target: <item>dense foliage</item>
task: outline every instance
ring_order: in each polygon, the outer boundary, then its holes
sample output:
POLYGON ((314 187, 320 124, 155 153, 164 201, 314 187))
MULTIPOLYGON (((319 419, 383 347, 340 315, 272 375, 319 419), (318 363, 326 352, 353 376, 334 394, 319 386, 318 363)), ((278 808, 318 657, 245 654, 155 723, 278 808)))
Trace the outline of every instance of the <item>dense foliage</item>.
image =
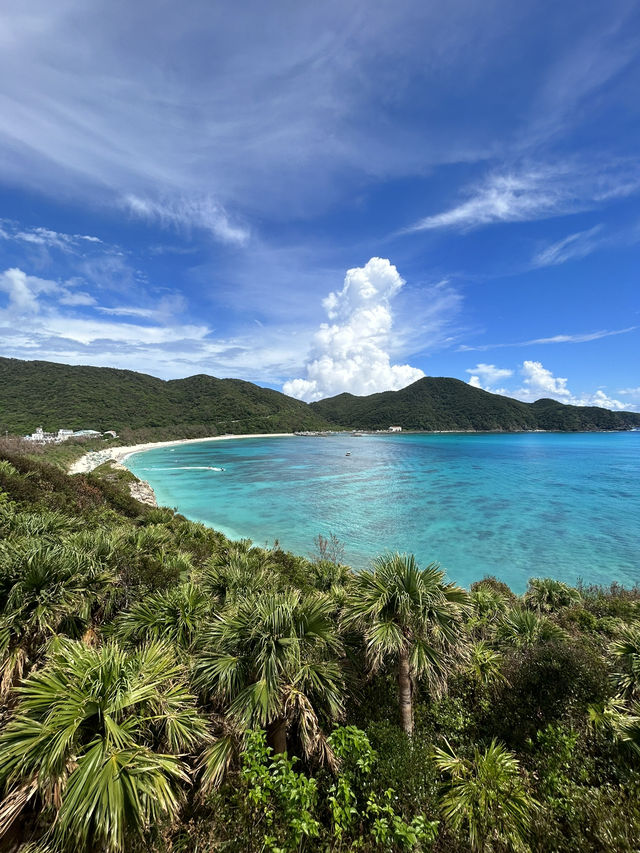
POLYGON ((640 414, 625 412, 612 412, 602 408, 569 406, 550 399, 543 399, 531 404, 484 391, 459 380, 450 378, 426 377, 399 391, 388 391, 361 397, 346 393, 311 404, 311 408, 323 419, 354 429, 388 429, 391 424, 414 430, 491 430, 514 431, 522 430, 581 431, 627 429, 640 426, 640 414))
POLYGON ((203 374, 179 380, 166 381, 137 372, 109 368, 65 365, 46 362, 0 358, 0 433, 28 434, 41 424, 46 431, 61 428, 78 429, 115 430, 127 441, 161 440, 167 438, 188 438, 230 433, 242 434, 325 429, 329 425, 306 404, 273 390, 235 379, 218 379, 203 374))
POLYGON ((640 414, 610 411, 596 407, 576 407, 545 399, 529 404, 481 390, 456 379, 426 377, 404 389, 360 397, 344 394, 308 405, 271 389, 234 379, 218 379, 203 374, 170 382, 132 371, 0 358, 0 433, 28 434, 41 424, 45 430, 94 428, 100 431, 116 430, 124 443, 181 438, 195 438, 228 433, 238 434, 349 429, 386 429, 393 424, 409 430, 476 430, 481 431, 556 430, 563 431, 628 429, 640 426, 640 414))
POLYGON ((522 597, 494 578, 481 579, 467 592, 448 583, 437 565, 420 566, 412 556, 386 554, 359 575, 339 563, 339 542, 319 536, 316 560, 233 541, 168 509, 144 507, 129 496, 126 482, 96 474, 70 477, 41 459, 5 454, 0 465, 0 849, 30 853, 131 853, 348 851, 537 852, 635 851, 640 833, 640 590, 569 586, 547 578, 534 578, 522 597))

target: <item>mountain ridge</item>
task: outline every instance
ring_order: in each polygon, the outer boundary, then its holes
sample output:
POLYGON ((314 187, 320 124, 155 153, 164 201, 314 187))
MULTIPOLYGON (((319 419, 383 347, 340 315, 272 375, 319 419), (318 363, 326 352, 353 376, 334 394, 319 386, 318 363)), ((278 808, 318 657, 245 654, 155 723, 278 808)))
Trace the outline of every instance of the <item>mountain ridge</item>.
POLYGON ((303 402, 286 396, 280 392, 237 379, 220 379, 203 374, 175 380, 164 380, 139 372, 114 368, 68 365, 51 362, 0 358, 0 431, 22 434, 31 432, 40 424, 46 430, 91 428, 102 431, 113 429, 123 435, 143 440, 214 435, 228 432, 241 433, 328 429, 329 425, 303 402))
POLYGON ((45 430, 94 428, 103 431, 112 428, 128 439, 145 440, 197 437, 228 433, 315 431, 337 429, 387 429, 394 424, 406 430, 442 431, 609 430, 640 428, 640 413, 614 412, 597 407, 575 407, 544 398, 530 404, 479 389, 457 379, 445 377, 425 377, 398 391, 387 391, 360 397, 347 392, 310 404, 241 379, 221 379, 201 373, 181 379, 165 380, 135 371, 106 367, 79 366, 43 361, 29 361, 0 357, 0 433, 26 434, 42 424, 45 430))
POLYGON ((545 430, 578 431, 629 429, 640 427, 640 413, 615 412, 597 407, 572 406, 544 398, 532 403, 525 403, 512 398, 485 391, 460 380, 447 377, 424 377, 398 391, 387 391, 361 397, 346 393, 309 404, 321 417, 349 428, 362 429, 386 429, 393 425, 406 429, 431 431, 446 430, 504 431, 545 430))

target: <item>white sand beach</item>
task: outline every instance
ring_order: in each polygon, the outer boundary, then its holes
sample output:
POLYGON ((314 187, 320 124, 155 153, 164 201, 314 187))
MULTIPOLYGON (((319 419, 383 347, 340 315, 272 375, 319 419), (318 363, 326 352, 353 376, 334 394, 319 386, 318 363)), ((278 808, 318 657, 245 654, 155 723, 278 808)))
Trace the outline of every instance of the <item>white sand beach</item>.
POLYGON ((268 434, 251 434, 237 435, 233 434, 193 439, 184 439, 146 443, 130 446, 117 446, 98 451, 89 452, 73 463, 68 470, 69 474, 89 473, 100 465, 109 460, 121 463, 131 454, 157 448, 168 447, 187 444, 238 439, 292 437, 295 433, 270 433, 268 434))

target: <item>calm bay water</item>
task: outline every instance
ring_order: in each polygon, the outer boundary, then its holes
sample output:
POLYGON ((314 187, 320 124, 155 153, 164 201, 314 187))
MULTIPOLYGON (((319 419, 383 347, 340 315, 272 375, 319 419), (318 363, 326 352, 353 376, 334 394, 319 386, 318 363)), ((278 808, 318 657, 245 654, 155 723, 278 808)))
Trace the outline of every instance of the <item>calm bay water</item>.
POLYGON ((586 582, 610 583, 613 579, 628 586, 640 580, 640 432, 595 434, 506 434, 339 436, 228 440, 156 449, 130 456, 126 463, 135 475, 151 483, 160 504, 176 508, 192 520, 201 521, 234 538, 249 537, 260 546, 278 539, 283 548, 305 555, 312 553, 314 536, 333 532, 345 543, 345 560, 355 567, 365 566, 372 557, 388 549, 414 552, 422 564, 435 560, 447 569, 448 577, 466 586, 489 572, 522 592, 530 576, 549 575, 574 584, 579 576, 586 582))

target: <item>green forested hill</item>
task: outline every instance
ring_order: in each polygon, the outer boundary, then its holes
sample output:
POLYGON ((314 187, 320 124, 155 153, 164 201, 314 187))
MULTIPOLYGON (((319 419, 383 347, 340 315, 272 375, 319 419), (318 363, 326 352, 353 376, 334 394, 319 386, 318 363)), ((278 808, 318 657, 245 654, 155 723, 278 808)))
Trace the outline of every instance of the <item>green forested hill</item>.
POLYGON ((108 368, 64 365, 46 362, 0 358, 0 432, 27 434, 41 424, 46 430, 91 428, 102 431, 110 429, 140 437, 144 434, 157 438, 205 435, 228 432, 240 433, 324 429, 327 423, 306 404, 276 391, 235 379, 218 379, 203 374, 179 380, 165 381, 137 372, 108 368))
POLYGON ((640 425, 640 414, 624 412, 612 412, 601 408, 569 406, 550 399, 544 399, 532 404, 523 403, 508 397, 492 394, 453 378, 426 377, 403 389, 379 393, 364 397, 357 397, 346 393, 311 404, 314 411, 327 420, 355 429, 385 429, 392 425, 398 425, 404 429, 427 430, 503 430, 507 431, 537 429, 556 430, 587 430, 628 429, 640 425))
POLYGON ((402 390, 358 397, 346 393, 309 405, 276 391, 235 379, 219 379, 201 374, 184 379, 167 381, 132 371, 0 358, 0 432, 27 434, 41 424, 46 430, 91 428, 102 431, 114 429, 127 439, 147 440, 212 435, 228 432, 239 433, 329 429, 339 427, 362 429, 387 429, 391 424, 414 430, 594 430, 640 428, 640 414, 609 411, 601 408, 568 406, 547 398, 530 404, 477 389, 457 379, 426 377, 402 390))

